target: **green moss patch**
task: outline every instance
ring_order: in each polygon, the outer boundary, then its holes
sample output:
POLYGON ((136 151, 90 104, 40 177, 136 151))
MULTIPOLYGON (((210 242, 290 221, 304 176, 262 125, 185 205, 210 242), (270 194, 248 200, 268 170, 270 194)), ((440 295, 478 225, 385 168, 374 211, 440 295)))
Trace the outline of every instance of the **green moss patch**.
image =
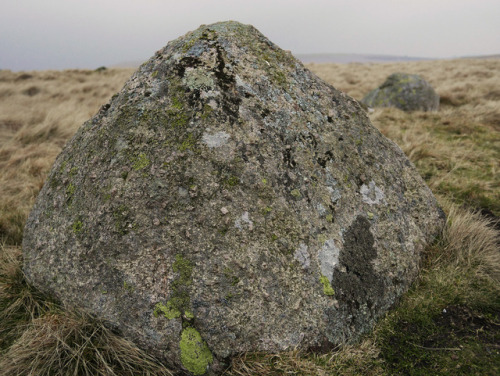
POLYGON ((166 318, 169 319, 173 319, 178 318, 181 316, 181 312, 176 308, 176 306, 173 301, 169 300, 166 304, 161 303, 157 303, 155 306, 154 312, 154 316, 157 317, 161 314, 166 318))
POLYGON ((82 221, 78 220, 72 224, 72 229, 75 234, 81 233, 83 230, 83 225, 82 221))
POLYGON ((187 327, 182 331, 180 344, 181 356, 181 362, 186 369, 195 375, 202 375, 206 373, 208 367, 213 361, 213 356, 207 345, 203 340, 199 332, 194 327, 187 327))
POLYGON ((66 195, 67 193, 68 198, 71 198, 75 192, 76 191, 76 187, 71 183, 70 183, 67 188, 66 191, 66 195))
POLYGON ((323 293, 328 296, 333 296, 335 293, 334 289, 332 287, 330 282, 326 276, 322 275, 321 274, 320 281, 323 286, 323 293))
POLYGON ((137 157, 135 158, 133 163, 132 168, 137 171, 143 169, 147 168, 150 164, 151 163, 145 153, 139 153, 137 157))
POLYGON ((497 349, 500 338, 499 320, 500 304, 498 297, 498 287, 490 280, 481 278, 471 272, 457 271, 452 267, 436 269, 425 274, 418 285, 406 296, 401 305, 381 322, 376 330, 376 335, 387 374, 425 375, 495 375, 500 371, 500 356, 497 349))
POLYGON ((115 209, 113 213, 113 217, 115 222, 115 229, 118 233, 122 235, 126 235, 129 231, 132 226, 132 222, 131 218, 130 209, 125 205, 121 205, 116 209, 115 209))
POLYGON ((190 302, 189 289, 192 284, 192 274, 193 268, 192 263, 181 254, 177 254, 174 262, 172 266, 174 272, 178 274, 171 284, 172 291, 171 296, 166 305, 159 303, 155 306, 154 314, 157 318, 161 312, 168 319, 176 318, 181 316, 181 312, 186 312, 190 311, 190 302))

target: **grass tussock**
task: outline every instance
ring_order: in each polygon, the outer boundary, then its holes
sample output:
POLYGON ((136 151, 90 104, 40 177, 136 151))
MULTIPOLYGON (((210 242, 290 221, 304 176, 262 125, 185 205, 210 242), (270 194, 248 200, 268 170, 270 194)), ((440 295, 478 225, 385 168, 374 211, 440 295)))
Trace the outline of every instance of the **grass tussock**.
MULTIPOLYGON (((234 358, 227 375, 489 375, 500 374, 500 245, 497 219, 500 214, 500 90, 500 60, 469 60, 464 60, 379 64, 308 64, 310 69, 337 88, 358 99, 383 82, 389 74, 399 71, 420 74, 431 83, 441 97, 441 109, 433 113, 417 112, 407 113, 391 108, 377 109, 369 114, 374 125, 385 135, 395 141, 410 158, 444 207, 448 220, 439 239, 423 254, 420 277, 395 308, 359 343, 342 346, 325 354, 291 351, 278 354, 246 353, 234 358)), ((82 123, 93 115, 118 90, 132 73, 131 69, 109 69, 94 71, 0 72, 0 375, 168 375, 168 369, 102 324, 82 313, 66 310, 27 283, 21 270, 22 258, 20 247, 24 222, 55 158, 65 143, 82 123)))
POLYGON ((21 268, 21 251, 19 247, 0 245, 0 351, 9 347, 13 342, 17 338, 21 335, 28 324, 42 313, 51 310, 52 302, 36 290, 26 283, 21 268))
POLYGON ((88 376, 141 375, 173 375, 166 367, 133 344, 114 333, 101 323, 83 313, 64 310, 55 303, 27 284, 21 269, 21 249, 2 245, 0 251, 0 375, 84 375, 88 376))
POLYGON ((500 234, 492 221, 482 216, 479 212, 474 213, 453 205, 448 210, 448 225, 443 229, 441 250, 436 256, 435 263, 453 266, 457 268, 466 268, 474 270, 482 276, 491 278, 494 281, 500 283, 500 234))
POLYGON ((59 313, 49 313, 33 320, 30 324, 4 355, 0 361, 0 369, 7 375, 74 375, 97 376, 106 375, 173 375, 168 369, 129 342, 118 336, 101 324, 93 322, 91 318, 73 313, 61 312, 59 313))

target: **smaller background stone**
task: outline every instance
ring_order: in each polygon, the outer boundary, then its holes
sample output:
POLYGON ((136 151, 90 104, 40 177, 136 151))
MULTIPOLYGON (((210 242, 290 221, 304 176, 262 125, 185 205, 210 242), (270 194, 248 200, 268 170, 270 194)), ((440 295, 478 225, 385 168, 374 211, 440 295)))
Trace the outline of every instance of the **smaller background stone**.
POLYGON ((439 108, 439 96, 427 81, 418 75, 402 73, 394 73, 389 76, 383 84, 366 95, 361 102, 369 107, 395 107, 405 111, 437 111, 439 108))

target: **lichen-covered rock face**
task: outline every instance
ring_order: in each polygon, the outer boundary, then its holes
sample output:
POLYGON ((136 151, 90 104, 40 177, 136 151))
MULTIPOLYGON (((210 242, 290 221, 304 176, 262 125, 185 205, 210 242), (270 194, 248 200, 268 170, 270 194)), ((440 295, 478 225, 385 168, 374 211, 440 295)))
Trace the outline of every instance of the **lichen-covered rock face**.
POLYGON ((80 129, 58 157, 28 219, 24 237, 25 274, 30 282, 68 305, 83 308, 105 321, 143 348, 184 371, 195 375, 220 372, 231 355, 245 351, 275 352, 294 348, 321 349, 358 338, 390 307, 416 277, 421 250, 439 230, 444 219, 434 197, 400 149, 374 128, 357 102, 317 78, 287 52, 280 49, 252 27, 226 21, 202 27, 172 42, 141 66, 117 95, 80 129))
POLYGON ((420 76, 402 73, 394 73, 388 77, 384 83, 378 88, 367 94, 361 101, 368 107, 395 107, 405 111, 437 111, 439 108, 439 97, 429 83, 420 76))

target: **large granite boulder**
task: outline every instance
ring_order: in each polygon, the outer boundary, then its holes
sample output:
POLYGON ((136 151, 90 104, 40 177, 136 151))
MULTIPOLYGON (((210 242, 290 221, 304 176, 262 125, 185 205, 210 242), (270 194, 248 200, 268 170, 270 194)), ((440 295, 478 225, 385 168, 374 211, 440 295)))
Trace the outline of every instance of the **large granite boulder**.
POLYGON ((278 48, 255 29, 232 21, 202 27, 171 42, 138 69, 122 90, 74 135, 57 159, 27 221, 23 245, 25 259, 24 270, 30 283, 60 299, 66 305, 87 310, 139 345, 179 369, 194 375, 220 372, 233 354, 246 351, 277 352, 291 348, 322 349, 360 337, 404 293, 417 275, 421 251, 443 225, 443 215, 432 194, 401 150, 374 128, 357 102, 316 77, 289 53, 278 48))
POLYGON ((434 90, 430 84, 419 75, 402 73, 394 73, 388 77, 382 85, 369 93, 362 99, 362 103, 369 107, 395 107, 405 111, 437 111, 439 108, 439 96, 434 90))

